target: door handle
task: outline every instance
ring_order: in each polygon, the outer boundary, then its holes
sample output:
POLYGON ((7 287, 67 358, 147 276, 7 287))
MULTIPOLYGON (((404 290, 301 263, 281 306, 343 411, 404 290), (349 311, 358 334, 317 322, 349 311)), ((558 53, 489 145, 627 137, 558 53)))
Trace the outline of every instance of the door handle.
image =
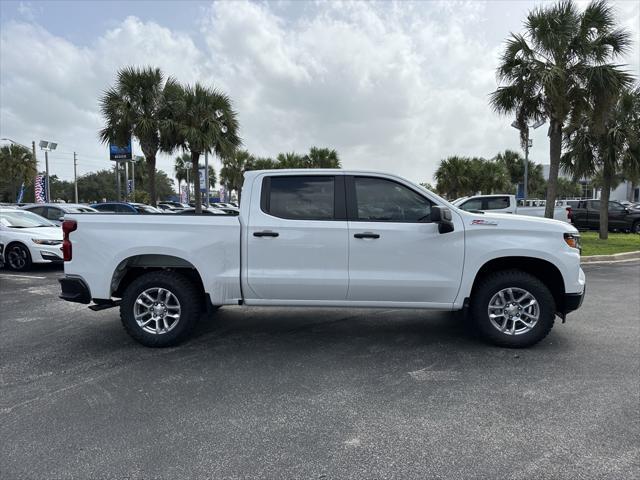
POLYGON ((372 239, 376 239, 380 238, 380 235, 375 233, 369 232, 366 232, 362 233, 358 233, 354 234, 354 238, 361 239, 369 238, 372 239))
POLYGON ((254 231, 253 236, 258 237, 278 237, 279 235, 279 233, 271 231, 262 231, 260 232, 255 232, 254 231))

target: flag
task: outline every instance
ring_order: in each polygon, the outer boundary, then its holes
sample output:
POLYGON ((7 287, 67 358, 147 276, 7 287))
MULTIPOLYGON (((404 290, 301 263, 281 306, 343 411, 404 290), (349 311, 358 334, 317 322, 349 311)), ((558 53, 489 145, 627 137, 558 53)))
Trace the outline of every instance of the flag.
POLYGON ((188 201, 188 186, 186 185, 182 185, 181 187, 180 198, 180 202, 183 203, 187 203, 188 201))
POLYGON ((24 182, 23 182, 20 188, 17 199, 16 198, 16 203, 22 203, 23 198, 24 194, 25 186, 24 182))
POLYGON ((35 181, 35 199, 36 203, 46 203, 46 180, 44 175, 37 175, 35 181))

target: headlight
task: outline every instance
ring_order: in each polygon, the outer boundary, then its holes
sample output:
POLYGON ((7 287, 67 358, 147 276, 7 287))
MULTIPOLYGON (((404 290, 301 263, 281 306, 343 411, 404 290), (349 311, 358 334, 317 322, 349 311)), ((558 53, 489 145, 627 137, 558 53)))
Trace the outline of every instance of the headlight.
POLYGON ((58 245, 62 244, 62 240, 58 240, 40 239, 32 238, 31 240, 35 243, 41 245, 50 245, 48 246, 58 245))
POLYGON ((580 235, 577 233, 564 233, 564 239, 568 246, 575 248, 581 251, 581 246, 580 235))

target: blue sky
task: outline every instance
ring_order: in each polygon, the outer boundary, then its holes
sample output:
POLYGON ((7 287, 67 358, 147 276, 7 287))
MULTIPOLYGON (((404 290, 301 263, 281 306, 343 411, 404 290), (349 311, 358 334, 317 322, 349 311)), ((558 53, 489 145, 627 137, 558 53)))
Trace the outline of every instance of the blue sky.
MULTIPOLYGON (((288 151, 306 152, 311 146, 337 148, 345 167, 388 170, 420 182, 430 180, 441 159, 454 154, 491 157, 505 148, 519 149, 518 133, 509 126, 512 120, 495 115, 487 104, 487 94, 496 88, 495 70, 503 42, 511 31, 519 31, 526 13, 541 2, 525 1, 339 2, 236 2, 184 1, 59 1, 31 2, 1 1, 0 6, 0 135, 25 143, 41 139, 59 142, 58 150, 51 156, 52 171, 64 178, 72 178, 72 152, 78 152, 80 174, 110 166, 106 147, 97 141, 97 132, 102 124, 97 102, 102 91, 113 83, 116 70, 127 65, 154 65, 185 83, 201 82, 222 89, 230 95, 238 112, 245 147, 257 155, 271 156, 288 151)), ((620 21, 632 32, 637 43, 632 53, 622 61, 639 75, 640 1, 613 2, 620 21)), ((539 163, 548 163, 548 141, 544 127, 535 132, 532 158, 539 163)), ((159 167, 172 174, 172 155, 160 155, 159 167)))

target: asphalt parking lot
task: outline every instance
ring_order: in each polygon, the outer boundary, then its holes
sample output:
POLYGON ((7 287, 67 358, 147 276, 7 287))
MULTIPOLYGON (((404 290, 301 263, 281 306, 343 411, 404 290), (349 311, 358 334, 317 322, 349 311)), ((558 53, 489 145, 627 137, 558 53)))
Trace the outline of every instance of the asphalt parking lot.
POLYGON ((508 350, 485 345, 466 329, 464 321, 449 314, 391 310, 267 309, 228 307, 200 323, 195 339, 177 348, 159 350, 142 347, 126 336, 115 309, 96 312, 57 299, 59 269, 42 268, 21 276, 0 270, 0 477, 7 479, 86 479, 275 478, 308 479, 380 478, 548 478, 552 479, 637 478, 640 470, 640 262, 585 266, 589 293, 582 308, 563 325, 559 321, 547 339, 529 350, 508 350))

